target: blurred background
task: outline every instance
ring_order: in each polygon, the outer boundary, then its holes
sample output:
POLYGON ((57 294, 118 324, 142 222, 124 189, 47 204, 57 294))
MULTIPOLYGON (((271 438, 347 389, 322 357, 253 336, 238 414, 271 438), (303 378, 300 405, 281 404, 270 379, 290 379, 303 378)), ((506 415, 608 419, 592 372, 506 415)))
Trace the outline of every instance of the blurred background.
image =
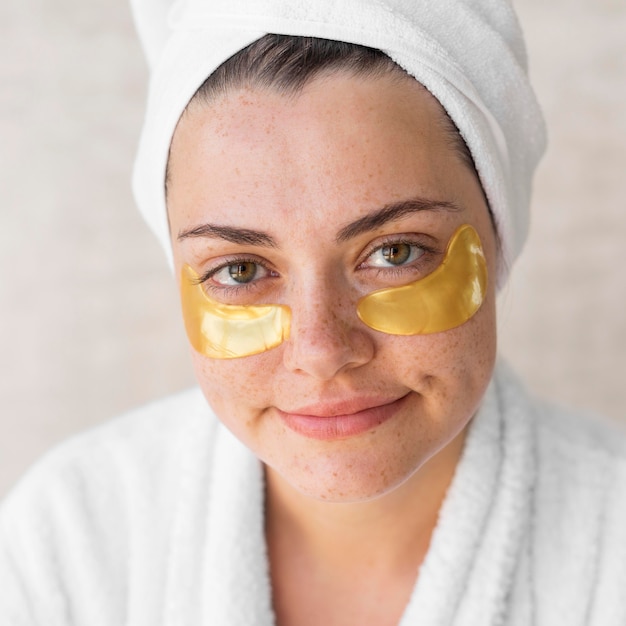
MULTIPOLYGON (((177 293, 161 251, 136 212, 130 190, 130 170, 142 119, 147 72, 133 29, 126 0, 3 0, 0 6, 0 396, 0 497, 38 456, 64 438, 123 411, 194 384, 177 307, 177 293)), ((531 240, 499 302, 501 351, 536 392, 555 401, 626 422, 626 94, 626 1, 620 0, 516 0, 527 38, 532 76, 549 125, 550 146, 536 179, 531 240)))

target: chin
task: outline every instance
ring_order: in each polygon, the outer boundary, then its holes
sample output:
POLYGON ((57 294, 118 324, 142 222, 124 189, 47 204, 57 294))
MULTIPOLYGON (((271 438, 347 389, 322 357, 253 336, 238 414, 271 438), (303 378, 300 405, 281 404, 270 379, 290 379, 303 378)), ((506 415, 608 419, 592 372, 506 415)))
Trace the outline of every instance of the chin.
POLYGON ((306 443, 298 449, 286 460, 283 455, 265 460, 267 477, 274 486, 278 483, 307 497, 326 502, 339 503, 365 502, 383 498, 417 479, 421 469, 447 450, 449 441, 445 440, 434 444, 432 439, 419 437, 409 438, 401 429, 387 428, 385 424, 379 431, 373 431, 357 438, 340 442, 333 442, 332 446, 322 446, 306 443))
MULTIPOLYGON (((315 475, 305 475, 292 473, 288 475, 278 474, 278 479, 289 485, 290 488, 298 492, 305 497, 324 502, 346 504, 372 501, 383 497, 392 492, 410 478, 411 474, 389 477, 384 471, 375 476, 374 472, 361 474, 358 470, 352 470, 343 476, 319 472, 315 475)), ((268 467, 266 471, 276 474, 275 470, 268 467)))

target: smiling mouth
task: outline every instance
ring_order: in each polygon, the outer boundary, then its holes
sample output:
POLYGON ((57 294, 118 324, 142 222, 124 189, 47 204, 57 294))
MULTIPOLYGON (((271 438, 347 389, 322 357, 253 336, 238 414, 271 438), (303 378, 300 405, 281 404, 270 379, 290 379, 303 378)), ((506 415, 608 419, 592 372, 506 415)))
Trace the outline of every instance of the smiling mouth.
POLYGON ((402 407, 411 392, 393 401, 365 402, 366 408, 358 409, 358 402, 347 402, 334 405, 305 407, 294 412, 287 412, 277 409, 278 415, 288 428, 298 434, 308 438, 327 441, 347 438, 359 435, 372 430, 394 417, 402 407))

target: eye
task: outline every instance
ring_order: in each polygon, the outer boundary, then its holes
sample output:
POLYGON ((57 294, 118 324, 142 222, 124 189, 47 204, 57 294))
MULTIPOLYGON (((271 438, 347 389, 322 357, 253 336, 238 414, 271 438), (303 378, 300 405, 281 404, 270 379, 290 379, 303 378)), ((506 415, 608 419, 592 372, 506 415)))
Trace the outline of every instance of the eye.
POLYGON ((426 251, 423 247, 413 243, 399 241, 397 242, 390 242, 383 245, 373 251, 367 258, 366 263, 368 266, 378 268, 403 266, 417 261, 426 251))
POLYGON ((220 286, 234 286, 247 284, 259 279, 263 278, 269 275, 269 271, 264 267, 258 263, 251 261, 245 261, 241 260, 221 267, 211 273, 210 280, 220 286))

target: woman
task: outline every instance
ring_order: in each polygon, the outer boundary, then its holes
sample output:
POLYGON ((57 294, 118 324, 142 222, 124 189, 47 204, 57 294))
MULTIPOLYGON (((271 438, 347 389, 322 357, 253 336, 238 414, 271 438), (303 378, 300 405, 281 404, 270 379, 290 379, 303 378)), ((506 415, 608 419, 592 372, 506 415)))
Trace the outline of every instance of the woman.
POLYGON ((142 35, 156 71, 135 174, 137 201, 171 257, 180 285, 182 308, 200 389, 147 408, 74 441, 43 463, 6 502, 0 520, 0 614, 8 624, 618 624, 624 622, 624 444, 609 433, 531 401, 502 365, 495 367, 495 294, 525 238, 530 177, 543 146, 543 125, 525 76, 523 46, 510 6, 501 3, 321 2, 312 7, 278 2, 180 4, 170 17, 171 37, 161 29, 152 6, 135 5, 142 35))

